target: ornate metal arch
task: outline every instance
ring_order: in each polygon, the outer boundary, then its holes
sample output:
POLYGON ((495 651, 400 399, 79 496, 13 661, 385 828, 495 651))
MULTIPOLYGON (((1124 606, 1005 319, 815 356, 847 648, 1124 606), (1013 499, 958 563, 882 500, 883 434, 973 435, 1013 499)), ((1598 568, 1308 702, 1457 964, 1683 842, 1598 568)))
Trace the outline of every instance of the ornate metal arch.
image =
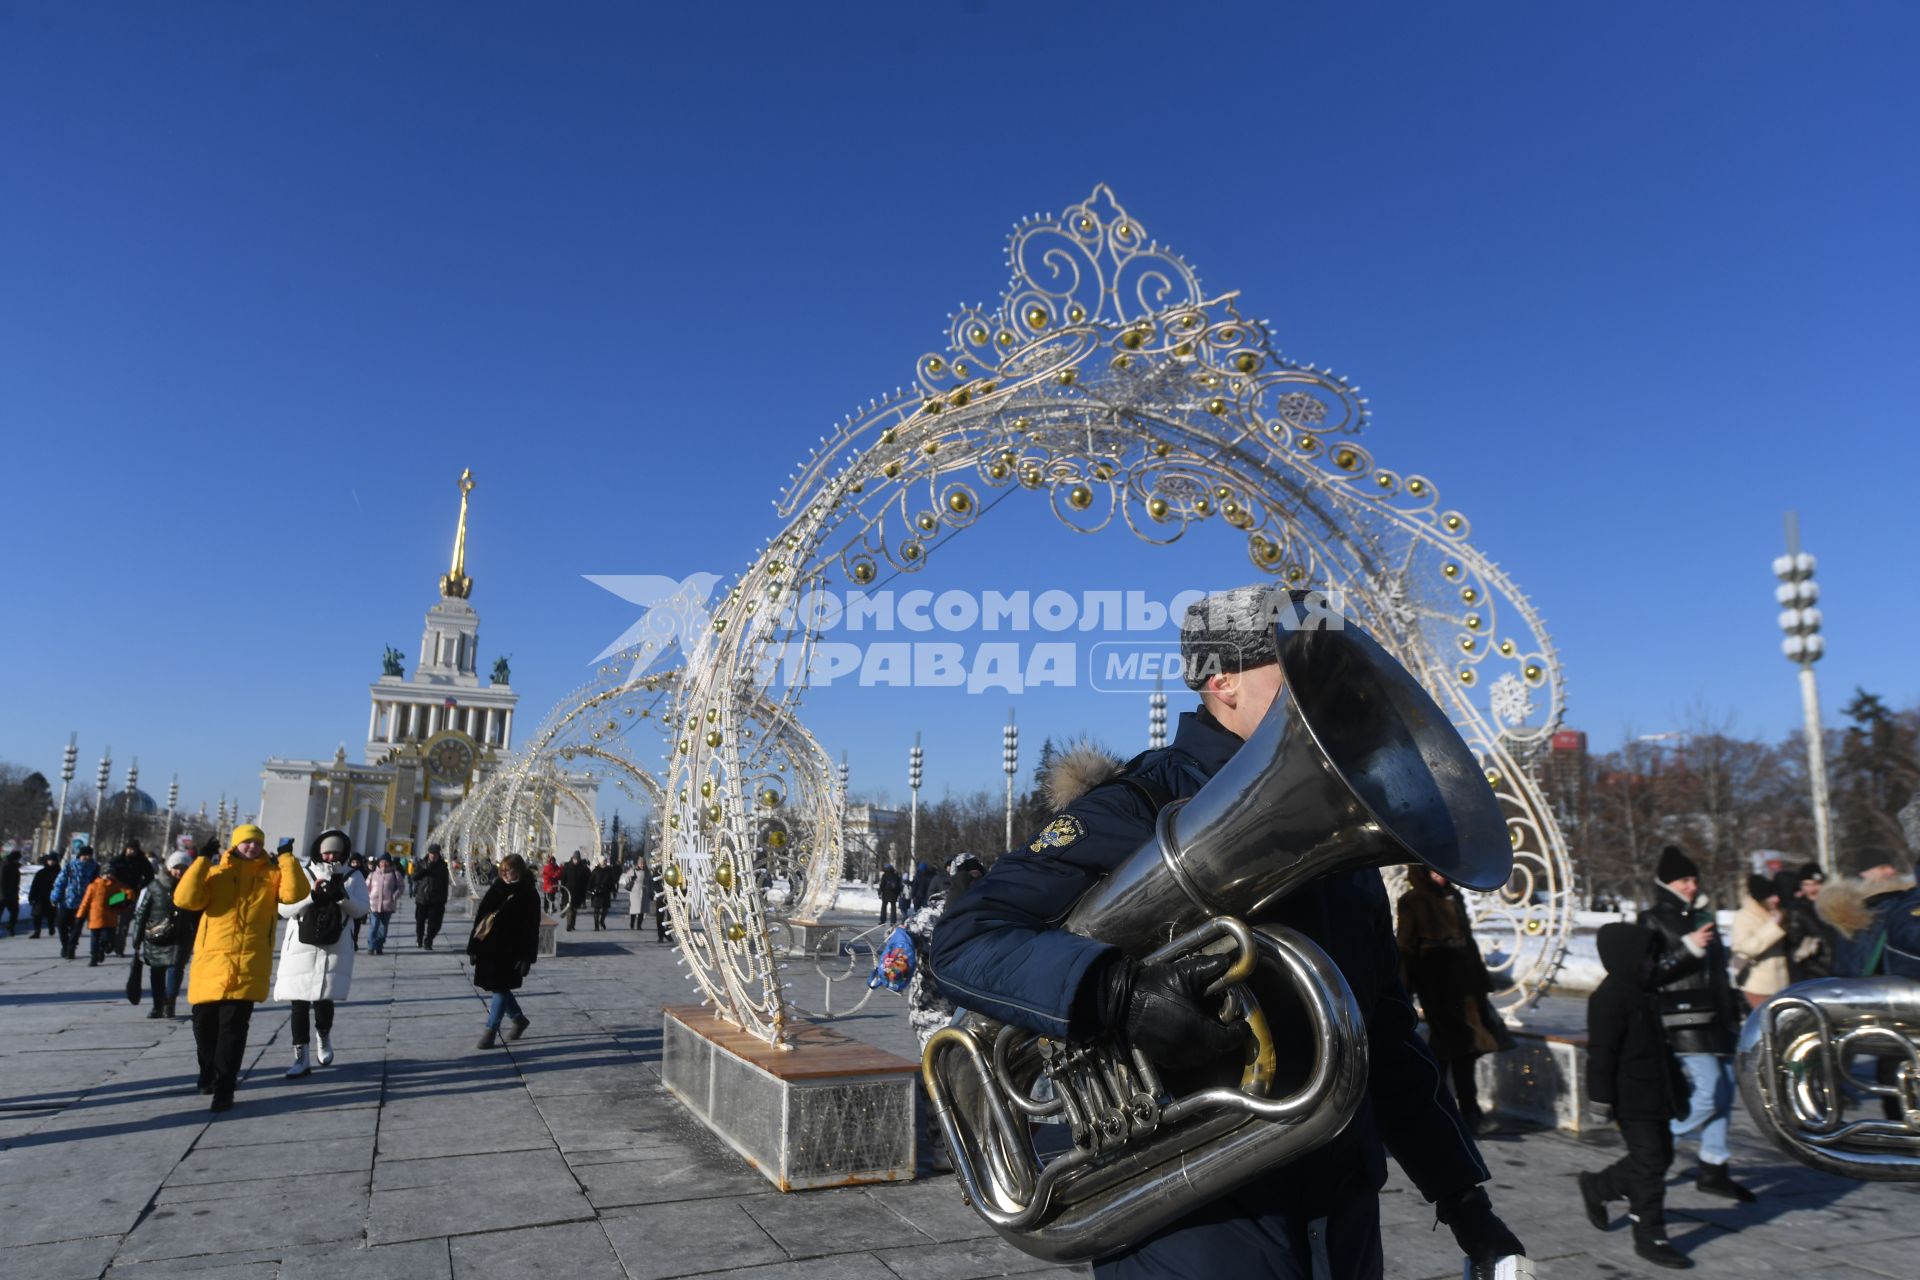
POLYGON ((775 739, 791 730, 816 635, 804 611, 783 607, 813 589, 920 571, 941 541, 974 523, 998 498, 1021 489, 1043 497, 1067 528, 1088 534, 1119 525, 1149 544, 1172 543, 1197 524, 1218 523, 1241 542, 1252 567, 1284 584, 1339 589, 1346 607, 1425 682, 1479 755, 1506 812, 1518 870, 1507 891, 1476 900, 1477 923, 1509 932, 1507 1004, 1530 1002, 1559 965, 1569 922, 1570 867, 1564 841, 1524 762, 1561 719, 1561 668, 1538 614, 1505 574, 1468 542, 1469 524, 1426 475, 1390 468, 1359 441, 1368 405, 1344 378, 1282 355, 1265 324, 1241 316, 1234 293, 1208 295, 1186 261, 1161 248, 1103 185, 1059 217, 1035 218, 1015 228, 1009 248, 1013 278, 997 307, 964 307, 949 323, 944 349, 920 357, 914 386, 868 404, 805 460, 776 506, 786 523, 743 571, 689 657, 672 706, 668 842, 674 919, 692 975, 723 1016, 778 1042, 790 1017, 768 933, 769 909, 752 876, 760 810, 755 781, 775 756, 812 773, 815 792, 832 791, 825 752, 788 757, 775 739))

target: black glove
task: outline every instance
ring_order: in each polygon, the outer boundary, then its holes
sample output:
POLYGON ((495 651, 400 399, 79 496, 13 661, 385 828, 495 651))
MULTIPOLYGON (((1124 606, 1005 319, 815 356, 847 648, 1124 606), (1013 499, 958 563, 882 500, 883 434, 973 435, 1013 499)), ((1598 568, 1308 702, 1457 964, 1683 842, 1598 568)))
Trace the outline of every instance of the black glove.
POLYGON ((1488 1264, 1511 1255, 1525 1255, 1524 1246, 1493 1212, 1490 1201, 1483 1188, 1476 1186, 1442 1197, 1434 1201, 1437 1219, 1449 1226, 1461 1251, 1476 1265, 1488 1264))
POLYGON ((1099 1007, 1103 1026, 1143 1052, 1155 1064, 1176 1068, 1205 1066, 1238 1050, 1251 1033, 1245 1022, 1223 1024, 1206 1008, 1205 989, 1232 967, 1230 955, 1190 955, 1166 964, 1140 965, 1125 957, 1115 957, 1100 975, 1099 1007))

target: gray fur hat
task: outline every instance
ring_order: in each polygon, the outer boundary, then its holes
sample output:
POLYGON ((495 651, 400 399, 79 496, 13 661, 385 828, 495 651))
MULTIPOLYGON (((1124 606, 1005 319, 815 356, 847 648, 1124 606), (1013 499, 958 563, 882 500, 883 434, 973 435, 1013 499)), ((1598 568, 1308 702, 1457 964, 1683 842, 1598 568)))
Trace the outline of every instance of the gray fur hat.
POLYGON ((1199 692, 1212 675, 1239 671, 1279 661, 1273 631, 1278 612, 1291 606, 1287 595, 1269 584, 1256 583, 1209 595, 1189 606, 1181 622, 1182 675, 1189 688, 1199 692))
POLYGON ((1916 792, 1899 812, 1898 817, 1910 853, 1920 857, 1920 792, 1916 792))

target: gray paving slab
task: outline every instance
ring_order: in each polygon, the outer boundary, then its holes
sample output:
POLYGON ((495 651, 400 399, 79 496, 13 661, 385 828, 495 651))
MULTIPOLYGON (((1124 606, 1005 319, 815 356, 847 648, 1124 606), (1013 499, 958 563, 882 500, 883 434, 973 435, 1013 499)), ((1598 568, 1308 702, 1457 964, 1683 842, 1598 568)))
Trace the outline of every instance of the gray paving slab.
POLYGON ((874 1255, 903 1280, 976 1280, 981 1277, 1013 1275, 1050 1269, 1054 1264, 1032 1257, 995 1237, 877 1250, 874 1255))
POLYGON ((735 1199, 722 1198, 621 1209, 601 1214, 602 1225, 628 1275, 635 1280, 661 1280, 729 1267, 788 1261, 790 1257, 735 1199))
POLYGON ((280 1263, 279 1280, 451 1280, 451 1267, 447 1240, 442 1237, 418 1241, 369 1247, 358 1244, 345 1244, 298 1250, 288 1253, 280 1263))
POLYGON ((121 1235, 117 1233, 40 1244, 12 1246, 5 1251, 7 1268, 33 1280, 95 1280, 107 1266, 119 1246, 121 1235))
POLYGON ((622 1280, 626 1273, 600 1222, 588 1221, 452 1237, 450 1247, 453 1280, 523 1280, 527 1276, 545 1273, 571 1280, 622 1280))
POLYGON ((788 1254, 796 1258, 847 1251, 930 1245, 935 1242, 902 1217, 874 1201, 860 1188, 817 1192, 796 1196, 760 1197, 746 1202, 745 1207, 755 1220, 788 1254))
POLYGON ((133 1262, 203 1254, 214 1239, 229 1249, 284 1247, 360 1238, 369 1200, 365 1189, 347 1191, 337 1189, 323 1194, 299 1190, 267 1196, 230 1198, 156 1206, 129 1234, 115 1262, 133 1262))
MULTIPOLYGON (((657 1085, 658 1004, 686 996, 671 950, 615 930, 572 957, 540 965, 522 998, 535 1023, 526 1041, 482 1053, 473 1047, 484 1013, 456 950, 421 954, 407 940, 390 956, 358 958, 354 994, 336 1024, 340 1061, 298 1083, 281 1078, 289 1052, 285 1006, 258 1009, 238 1109, 212 1118, 193 1088, 193 1043, 186 1023, 151 1023, 117 996, 118 976, 49 962, 16 939, 0 939, 0 1073, 9 1101, 37 1109, 0 1112, 0 1254, 29 1276, 283 1278, 444 1280, 496 1270, 672 1280, 681 1276, 759 1276, 774 1280, 964 1280, 975 1275, 1084 1276, 1087 1268, 1048 1267, 1003 1243, 963 1204, 951 1179, 785 1196, 674 1104, 657 1085)), ((1920 1250, 1920 1187, 1843 1182, 1784 1160, 1738 1114, 1735 1119, 1735 1169, 1763 1194, 1752 1207, 1707 1199, 1692 1189, 1690 1153, 1676 1160, 1668 1198, 1675 1235, 1707 1275, 1830 1276, 1835 1280, 1911 1280, 1920 1250)), ((1595 1233, 1580 1215, 1573 1175, 1617 1159, 1620 1142, 1528 1131, 1485 1143, 1495 1202, 1556 1280, 1615 1280, 1648 1274, 1624 1229, 1595 1233)), ((1454 1280, 1460 1260, 1423 1198, 1395 1171, 1380 1204, 1388 1276, 1454 1280)), ((901 1001, 885 993, 840 1027, 896 1054, 914 1051, 901 1001)))
POLYGON ((320 1137, 330 1117, 321 1115, 307 1123, 296 1141, 248 1146, 197 1149, 178 1162, 167 1180, 167 1186, 252 1180, 297 1175, 370 1171, 373 1161, 373 1141, 370 1136, 320 1137))

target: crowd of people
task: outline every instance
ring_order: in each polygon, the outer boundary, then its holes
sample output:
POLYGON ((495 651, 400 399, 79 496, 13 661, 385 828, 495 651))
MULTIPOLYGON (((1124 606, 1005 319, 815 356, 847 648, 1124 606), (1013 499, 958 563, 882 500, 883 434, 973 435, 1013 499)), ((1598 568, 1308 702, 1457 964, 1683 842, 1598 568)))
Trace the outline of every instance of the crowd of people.
MULTIPOLYGON (((85 838, 75 840, 64 858, 48 853, 28 872, 17 849, 0 856, 0 885, 8 937, 19 933, 19 898, 25 880, 31 939, 54 938, 63 959, 77 959, 84 939, 91 968, 113 957, 130 958, 126 995, 137 1006, 150 994, 149 1020, 176 1019, 183 985, 197 1050, 199 1089, 215 1112, 232 1108, 254 1008, 266 1000, 289 1007, 292 1079, 333 1064, 336 1009, 348 998, 363 930, 369 955, 388 953, 392 917, 409 899, 413 903, 416 949, 433 952, 452 892, 452 873, 437 843, 421 857, 399 861, 384 852, 369 863, 342 829, 323 830, 300 859, 290 838, 269 854, 261 827, 242 823, 222 850, 183 834, 163 858, 150 855, 133 839, 105 866, 85 838)), ((543 906, 566 877, 579 886, 565 915, 568 930, 581 903, 590 904, 594 928, 603 929, 617 891, 631 893, 630 927, 637 929, 651 907, 661 942, 669 936, 663 884, 644 860, 623 869, 603 859, 590 868, 578 852, 563 868, 549 856, 538 876, 518 854, 493 865, 494 879, 476 906, 466 946, 475 984, 490 997, 480 1049, 520 1038, 531 1024, 515 994, 537 959, 543 906)))
POLYGON ((1700 868, 1682 849, 1669 845, 1657 861, 1654 900, 1635 922, 1603 925, 1597 941, 1607 976, 1588 1001, 1589 1095, 1596 1117, 1618 1126, 1628 1148, 1622 1158, 1601 1171, 1580 1174, 1579 1187, 1588 1219, 1599 1229, 1609 1225, 1609 1201, 1626 1200, 1639 1255, 1661 1266, 1684 1269, 1693 1263, 1670 1245, 1664 1230, 1665 1187, 1677 1140, 1698 1142, 1697 1191, 1746 1203, 1757 1197, 1731 1175, 1728 1133, 1735 1097, 1733 1054, 1745 1016, 1792 983, 1823 977, 1920 976, 1920 892, 1893 852, 1875 847, 1856 849, 1850 859, 1852 876, 1830 883, 1817 863, 1748 879, 1728 944, 1700 887, 1700 868))

